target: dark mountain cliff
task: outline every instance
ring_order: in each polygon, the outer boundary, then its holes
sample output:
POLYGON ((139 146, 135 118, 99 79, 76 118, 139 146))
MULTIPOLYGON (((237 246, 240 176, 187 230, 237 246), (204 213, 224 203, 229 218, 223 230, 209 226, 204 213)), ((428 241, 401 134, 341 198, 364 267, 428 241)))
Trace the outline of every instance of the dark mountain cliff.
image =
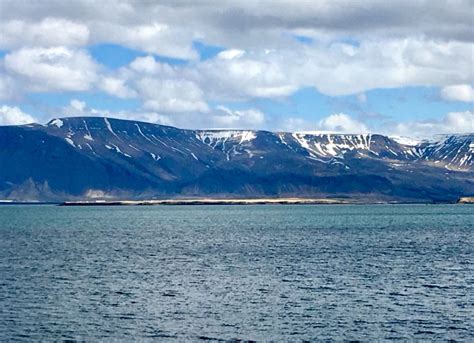
POLYGON ((55 200, 97 198, 151 198, 205 196, 228 197, 264 197, 287 196, 310 197, 349 197, 374 201, 451 201, 474 192, 473 170, 474 134, 442 136, 434 141, 408 145, 396 138, 373 134, 284 133, 278 132, 235 130, 187 130, 140 122, 94 117, 54 119, 46 125, 6 126, 0 128, 0 198, 19 200, 55 200))

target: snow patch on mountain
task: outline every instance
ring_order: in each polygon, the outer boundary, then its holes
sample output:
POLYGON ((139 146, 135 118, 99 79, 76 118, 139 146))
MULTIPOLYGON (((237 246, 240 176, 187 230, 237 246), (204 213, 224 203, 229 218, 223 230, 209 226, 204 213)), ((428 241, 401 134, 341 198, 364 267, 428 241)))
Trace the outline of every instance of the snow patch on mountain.
POLYGON ((116 133, 114 132, 110 123, 107 118, 104 117, 104 121, 108 130, 115 136, 118 137, 116 133))
POLYGON ((251 158, 255 154, 249 149, 253 140, 258 137, 256 131, 230 130, 220 130, 218 131, 197 131, 195 138, 213 149, 222 151, 226 156, 226 160, 230 161, 232 156, 238 155, 244 152, 248 154, 251 158))
POLYGON ((48 125, 51 126, 56 126, 57 128, 61 128, 64 124, 64 122, 60 119, 54 119, 50 121, 48 125))
POLYGON ((126 152, 131 150, 136 158, 136 152, 149 152, 150 143, 155 147, 151 150, 157 156, 154 160, 158 160, 158 153, 163 156, 160 151, 164 149, 171 153, 178 153, 197 161, 202 161, 208 152, 208 148, 222 154, 225 160, 229 161, 235 158, 253 159, 282 150, 285 154, 289 153, 298 154, 305 158, 326 163, 341 163, 350 164, 351 158, 376 158, 399 163, 415 161, 437 167, 469 171, 474 163, 474 134, 438 135, 427 137, 388 136, 369 134, 345 134, 323 131, 280 132, 272 133, 262 131, 225 129, 205 130, 181 130, 139 122, 124 122, 119 120, 99 117, 95 118, 59 118, 51 120, 46 126, 52 128, 51 133, 62 138, 77 149, 85 148, 91 155, 106 144, 117 153, 130 157, 126 152), (120 134, 119 141, 113 138, 120 134), (123 144, 133 142, 134 145, 123 144))
POLYGON ((389 136, 389 138, 400 144, 408 146, 416 146, 423 142, 424 140, 420 138, 409 137, 405 136, 389 136))
POLYGON ((253 131, 225 130, 227 131, 198 131, 196 134, 196 138, 208 145, 215 145, 220 142, 232 141, 241 144, 246 142, 250 142, 256 138, 256 133, 253 131))
POLYGON ((151 157, 156 161, 159 161, 161 158, 161 156, 155 154, 150 152, 151 157))
POLYGON ((67 137, 65 138, 66 142, 68 142, 71 146, 76 147, 76 146, 71 138, 67 137))
POLYGON ((313 157, 319 156, 320 157, 333 157, 342 158, 347 151, 356 150, 364 150, 371 151, 371 134, 360 134, 356 135, 338 134, 318 133, 293 133, 292 136, 295 141, 313 157))

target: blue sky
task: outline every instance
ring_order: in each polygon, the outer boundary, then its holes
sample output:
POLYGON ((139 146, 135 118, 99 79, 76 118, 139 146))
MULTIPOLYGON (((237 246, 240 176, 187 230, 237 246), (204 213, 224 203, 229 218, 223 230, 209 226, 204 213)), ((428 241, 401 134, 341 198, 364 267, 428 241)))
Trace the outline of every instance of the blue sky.
POLYGON ((404 10, 379 3, 366 4, 355 1, 346 6, 323 0, 316 6, 280 1, 271 10, 262 4, 223 3, 219 9, 204 1, 200 6, 185 2, 180 5, 129 3, 127 12, 111 2, 100 4, 78 1, 69 10, 55 2, 31 3, 26 7, 14 1, 3 1, 0 10, 7 14, 0 24, 4 37, 0 39, 0 124, 22 124, 30 121, 45 122, 54 117, 73 115, 101 115, 195 128, 222 127, 280 130, 325 130, 343 132, 368 131, 407 135, 473 131, 473 46, 469 16, 462 11, 472 11, 472 2, 460 1, 456 9, 441 1, 434 10, 419 0, 404 4, 404 10), (427 19, 422 23, 412 23, 403 11, 422 14, 427 19), (362 26, 363 16, 372 18, 362 26), (105 12, 112 14, 106 18, 98 14, 105 12), (276 22, 271 19, 276 15, 280 19, 276 22), (388 23, 381 19, 391 17, 388 23))

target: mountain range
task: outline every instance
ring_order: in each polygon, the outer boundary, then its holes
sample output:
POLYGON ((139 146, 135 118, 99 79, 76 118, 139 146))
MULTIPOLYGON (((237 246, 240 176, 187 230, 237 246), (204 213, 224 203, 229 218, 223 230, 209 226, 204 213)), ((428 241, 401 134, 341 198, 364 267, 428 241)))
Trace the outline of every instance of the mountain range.
POLYGON ((280 197, 346 198, 364 201, 391 201, 424 202, 453 201, 460 197, 474 195, 474 134, 442 135, 430 140, 416 141, 376 134, 340 134, 321 132, 279 132, 240 130, 189 130, 141 122, 100 117, 70 117, 54 119, 45 125, 36 124, 0 127, 0 198, 18 201, 53 201, 95 199, 145 199, 207 197, 231 198, 280 197))

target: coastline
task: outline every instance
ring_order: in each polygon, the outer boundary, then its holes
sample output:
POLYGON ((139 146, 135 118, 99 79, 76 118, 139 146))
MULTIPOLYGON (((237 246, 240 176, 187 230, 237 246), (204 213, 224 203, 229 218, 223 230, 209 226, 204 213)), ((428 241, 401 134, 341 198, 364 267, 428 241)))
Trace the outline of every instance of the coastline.
POLYGON ((94 201, 69 201, 58 204, 60 206, 142 206, 165 205, 266 205, 271 204, 286 205, 309 204, 353 204, 356 202, 339 199, 320 199, 298 198, 259 198, 251 199, 249 198, 235 199, 201 198, 199 199, 174 199, 152 200, 128 200, 106 201, 102 200, 94 201))
POLYGON ((233 199, 211 198, 199 198, 197 199, 170 199, 148 200, 105 200, 83 201, 68 201, 60 203, 57 205, 70 207, 77 206, 144 206, 167 205, 175 206, 180 205, 373 205, 390 204, 394 205, 409 204, 421 204, 425 205, 442 204, 459 204, 462 202, 456 201, 435 202, 423 201, 388 201, 378 200, 369 201, 366 199, 349 199, 327 198, 247 198, 233 199))
POLYGON ((45 202, 39 201, 0 201, 0 206, 4 205, 8 206, 21 205, 50 205, 70 207, 101 206, 164 206, 168 205, 172 206, 185 205, 393 205, 414 204, 425 205, 448 204, 458 204, 462 205, 469 204, 474 204, 474 197, 461 197, 455 201, 421 201, 387 200, 375 200, 351 198, 297 198, 291 197, 289 198, 205 198, 171 199, 135 200, 93 200, 55 201, 49 201, 45 202))

